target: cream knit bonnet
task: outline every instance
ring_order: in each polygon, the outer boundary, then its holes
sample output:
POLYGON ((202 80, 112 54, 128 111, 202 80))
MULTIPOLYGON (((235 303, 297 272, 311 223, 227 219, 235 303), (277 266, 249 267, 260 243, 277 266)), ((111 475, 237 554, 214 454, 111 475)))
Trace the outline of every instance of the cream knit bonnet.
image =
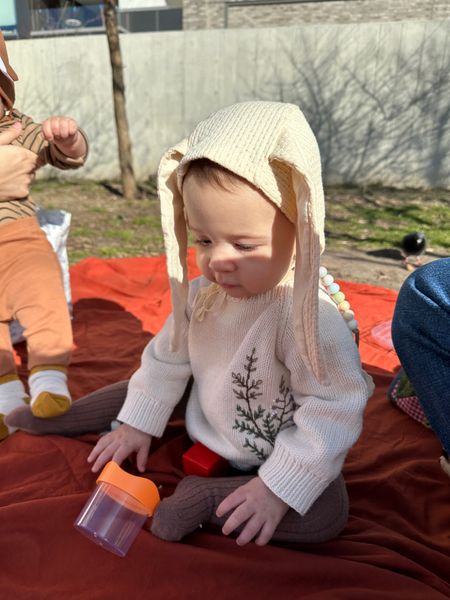
POLYGON ((198 124, 191 135, 166 152, 161 161, 158 173, 158 185, 161 208, 161 218, 172 297, 173 312, 172 349, 177 350, 181 325, 185 317, 188 288, 186 257, 187 247, 187 233, 182 194, 182 183, 191 162, 205 157, 242 177, 264 193, 296 226, 296 260, 294 284, 294 326, 295 338, 304 361, 320 382, 326 382, 326 372, 320 350, 318 331, 318 295, 320 255, 324 248, 324 200, 319 149, 314 135, 303 114, 296 105, 274 102, 254 101, 235 104, 214 113, 198 124))

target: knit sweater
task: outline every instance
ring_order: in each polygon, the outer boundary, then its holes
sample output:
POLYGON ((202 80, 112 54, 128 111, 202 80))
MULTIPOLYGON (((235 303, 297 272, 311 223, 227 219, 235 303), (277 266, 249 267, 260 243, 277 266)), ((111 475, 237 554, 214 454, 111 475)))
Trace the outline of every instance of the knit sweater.
POLYGON ((296 347, 292 322, 293 302, 292 282, 281 284, 269 292, 243 299, 232 298, 221 290, 208 306, 201 289, 211 284, 201 277, 191 282, 188 306, 179 348, 176 352, 169 351, 172 316, 144 350, 141 366, 131 378, 126 400, 119 416, 119 420, 151 435, 161 436, 175 405, 180 399, 191 374, 194 380, 186 411, 186 428, 192 440, 199 441, 244 471, 259 465, 258 474, 272 491, 300 514, 304 514, 323 491, 340 473, 346 454, 361 432, 363 411, 371 390, 360 364, 359 356, 351 334, 333 302, 323 290, 319 290, 319 308, 320 342, 332 385, 321 386, 305 365, 296 347))
MULTIPOLYGON (((63 170, 78 168, 84 164, 87 154, 83 157, 73 158, 67 156, 57 148, 56 144, 49 144, 44 138, 41 132, 41 125, 35 122, 28 116, 13 109, 11 115, 5 116, 0 120, 0 132, 9 128, 15 122, 21 122, 22 126, 22 133, 12 144, 23 147, 33 152, 38 155, 37 169, 47 164, 63 170)), ((30 195, 29 197, 5 201, 0 201, 0 226, 23 217, 33 216, 36 211, 36 206, 30 195)), ((80 130, 81 133, 87 142, 86 135, 80 130)))

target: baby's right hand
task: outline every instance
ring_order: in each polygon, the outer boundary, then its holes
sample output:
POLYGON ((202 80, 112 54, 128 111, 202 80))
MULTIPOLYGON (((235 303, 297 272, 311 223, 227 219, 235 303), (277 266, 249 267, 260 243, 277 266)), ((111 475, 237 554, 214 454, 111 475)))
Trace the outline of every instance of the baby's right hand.
POLYGON ((149 452, 151 440, 150 435, 126 424, 122 424, 115 430, 101 437, 87 459, 89 463, 93 462, 92 471, 95 472, 99 471, 108 461, 112 460, 119 464, 134 452, 137 452, 136 461, 137 467, 140 472, 144 472, 149 452))

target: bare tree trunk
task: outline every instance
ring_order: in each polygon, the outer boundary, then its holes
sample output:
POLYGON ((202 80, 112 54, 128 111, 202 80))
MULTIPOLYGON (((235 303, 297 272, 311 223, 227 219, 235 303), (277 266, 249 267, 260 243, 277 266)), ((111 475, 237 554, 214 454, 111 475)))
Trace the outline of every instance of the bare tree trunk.
POLYGON ((131 199, 136 197, 136 182, 133 169, 132 155, 125 101, 125 89, 123 75, 123 66, 118 31, 116 8, 117 8, 117 0, 104 0, 104 13, 106 32, 108 41, 112 71, 114 107, 121 174, 124 198, 131 199))

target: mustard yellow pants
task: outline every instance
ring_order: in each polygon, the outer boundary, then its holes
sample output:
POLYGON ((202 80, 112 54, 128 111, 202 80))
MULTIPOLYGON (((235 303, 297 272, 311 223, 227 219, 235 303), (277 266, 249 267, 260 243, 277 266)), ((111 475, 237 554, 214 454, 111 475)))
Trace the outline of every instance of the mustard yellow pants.
POLYGON ((0 376, 16 371, 8 323, 11 319, 18 319, 23 327, 28 351, 28 369, 42 365, 56 365, 67 366, 70 360, 72 345, 72 331, 69 312, 64 292, 61 269, 57 257, 35 217, 25 217, 0 226, 0 376))

